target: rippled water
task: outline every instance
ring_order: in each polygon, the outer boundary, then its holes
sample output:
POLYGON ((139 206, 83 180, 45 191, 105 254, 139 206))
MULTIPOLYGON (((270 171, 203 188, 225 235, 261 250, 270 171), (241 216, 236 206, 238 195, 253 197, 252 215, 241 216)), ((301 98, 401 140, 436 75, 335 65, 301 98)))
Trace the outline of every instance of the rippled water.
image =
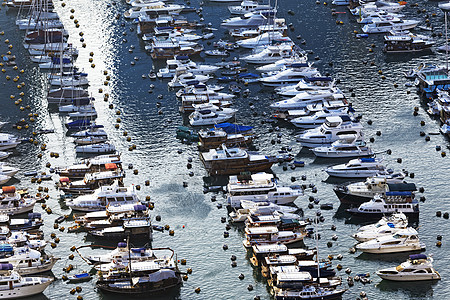
MULTIPOLYGON (((114 17, 129 8, 124 2, 90 0, 80 1, 72 0, 64 8, 56 1, 57 10, 70 34, 70 41, 81 50, 76 64, 90 74, 90 91, 97 100, 95 105, 99 114, 98 123, 104 124, 113 142, 122 153, 123 161, 140 170, 137 176, 128 171, 125 184, 141 184, 140 197, 150 195, 155 203, 154 213, 163 216, 160 225, 169 224, 176 232, 172 238, 166 233, 154 233, 153 247, 172 247, 194 272, 175 295, 164 295, 160 299, 252 299, 256 295, 270 299, 265 283, 246 258, 246 252, 242 245, 243 234, 241 229, 232 226, 229 239, 222 236, 226 225, 220 222, 227 212, 216 204, 226 202, 219 194, 217 202, 211 202, 211 194, 203 194, 204 171, 194 145, 183 145, 175 137, 175 128, 182 123, 174 94, 168 91, 166 83, 142 78, 152 67, 152 61, 134 32, 135 24, 114 17), (193 157, 194 177, 189 177, 186 165, 188 157, 193 157), (120 129, 113 128, 117 118, 116 109, 121 111, 120 129), (70 17, 72 8, 81 28, 76 28, 70 17), (236 255, 238 266, 231 268, 230 255, 236 255), (105 102, 99 88, 110 94, 109 103, 105 102), (81 47, 79 32, 84 32, 86 48, 81 47), (108 86, 104 86, 105 69, 111 77, 108 86), (163 115, 158 115, 157 101, 162 101, 163 115), (96 68, 92 68, 89 59, 91 50, 96 68), (128 143, 123 136, 125 130, 132 139, 128 143), (155 85, 154 93, 148 93, 150 83, 155 85), (136 150, 129 152, 127 147, 136 143, 136 150), (145 179, 152 181, 149 187, 144 186, 145 179), (193 292, 196 287, 201 287, 200 295, 193 292), (186 189, 182 187, 183 180, 190 184, 186 189), (253 285, 254 291, 246 290, 249 284, 253 285), (135 46, 133 54, 128 51, 131 45, 135 46), (237 276, 242 273, 246 277, 241 281, 237 276), (226 251, 222 250, 223 243, 230 248, 226 251), (110 102, 116 107, 112 110, 108 108, 110 102), (156 99, 159 94, 164 95, 162 100, 156 99), (137 59, 135 67, 129 63, 137 59)), ((273 170, 283 183, 290 184, 290 177, 308 176, 305 184, 314 183, 318 188, 317 198, 334 204, 335 210, 322 212, 327 220, 318 227, 322 237, 319 242, 321 257, 343 253, 342 265, 356 273, 371 273, 373 282, 367 285, 357 283, 344 295, 343 299, 355 299, 363 289, 371 299, 446 299, 449 292, 448 249, 446 232, 448 220, 435 217, 436 210, 449 211, 447 182, 449 170, 448 158, 441 157, 435 146, 447 147, 448 143, 441 135, 431 135, 431 142, 426 142, 419 132, 438 133, 438 123, 427 116, 414 88, 406 88, 403 72, 423 61, 444 62, 443 55, 386 55, 381 52, 383 36, 372 36, 367 39, 356 40, 352 32, 360 27, 348 13, 331 16, 331 5, 316 5, 314 1, 279 1, 280 9, 279 17, 285 17, 296 29, 289 34, 294 38, 298 35, 307 42, 302 47, 315 52, 310 57, 321 70, 341 80, 340 86, 363 117, 366 137, 375 137, 374 151, 392 150, 392 156, 386 158, 391 168, 404 168, 417 175, 412 181, 425 188, 426 203, 421 205, 419 235, 435 258, 435 266, 442 276, 441 282, 411 284, 382 282, 374 273, 377 269, 396 265, 405 260, 407 254, 376 256, 347 253, 355 242, 349 235, 357 229, 357 225, 346 224, 346 215, 338 211, 339 202, 332 190, 333 184, 320 169, 332 162, 325 160, 315 161, 314 156, 295 142, 293 128, 281 123, 282 144, 270 144, 279 132, 269 132, 271 125, 261 124, 272 98, 270 90, 251 85, 251 97, 236 99, 235 106, 239 108, 238 121, 255 127, 260 137, 255 143, 261 152, 275 155, 282 146, 291 146, 299 159, 306 161, 306 167, 283 171, 281 166, 274 166, 273 170), (434 246, 438 233, 444 235, 442 248, 434 246), (329 249, 326 245, 335 233, 340 237, 329 249), (418 117, 411 115, 415 106, 421 107, 418 117), (257 115, 249 108, 249 103, 255 104, 257 115), (332 223, 338 227, 336 233, 330 230, 332 223), (384 81, 378 73, 379 69, 387 77, 384 81), (373 43, 375 47, 373 54, 368 51, 373 43), (288 10, 295 11, 295 16, 286 14, 288 10), (344 25, 336 25, 336 20, 344 21, 344 25), (355 97, 350 96, 349 88, 354 90, 355 97), (366 125, 369 119, 373 120, 373 126, 366 125), (397 158, 403 158, 401 165, 396 162, 397 158), (419 124, 422 119, 427 124, 423 127, 419 124), (377 130, 382 132, 381 136, 374 135, 377 130)), ((0 42, 0 53, 8 51, 5 39, 10 39, 19 67, 26 70, 19 80, 26 82, 22 106, 29 104, 32 112, 40 113, 32 129, 55 128, 55 133, 37 137, 38 142, 48 144, 42 160, 37 158, 40 148, 27 143, 20 146, 8 163, 24 170, 43 170, 48 161, 54 166, 65 166, 75 161, 72 138, 66 136, 65 121, 55 110, 47 111, 45 77, 27 57, 21 43, 23 35, 14 25, 16 13, 3 8, 0 12, 0 30, 6 31, 0 42), (61 153, 59 158, 49 158, 50 151, 61 153)), ((78 256, 73 262, 67 259, 71 245, 80 246, 93 241, 85 241, 85 234, 67 234, 52 229, 53 220, 59 215, 71 213, 58 198, 52 182, 45 182, 40 185, 49 187, 51 197, 48 203, 55 213, 46 217, 45 233, 47 237, 54 231, 61 240, 57 248, 47 250, 61 258, 53 270, 54 276, 61 279, 63 267, 72 262, 79 271, 89 269, 78 256)), ((2 102, 1 119, 14 123, 31 111, 20 112, 9 96, 20 94, 15 82, 5 80, 5 75, 16 76, 17 71, 9 70, 0 76, 2 102)), ((417 7, 408 6, 403 12, 409 17, 425 19, 427 14, 438 32, 443 30, 443 16, 434 2, 419 1, 417 7), (418 9, 427 9, 426 13, 418 13, 418 9)), ((217 28, 223 16, 229 16, 225 5, 206 2, 202 8, 205 20, 217 28)), ((58 280, 36 299, 77 298, 68 292, 73 286, 58 280)), ((80 284, 83 288, 81 295, 86 299, 114 299, 119 297, 104 295, 94 289, 94 282, 80 284)), ((306 217, 312 217, 318 208, 306 209, 309 193, 295 201, 298 206, 304 208, 306 217)), ((19 174, 17 186, 36 192, 38 186, 19 174)), ((31 136, 31 129, 15 133, 25 138, 31 136)), ((83 248, 83 254, 103 251, 83 248)), ((197 14, 189 13, 187 18, 199 20, 197 14)), ((305 245, 314 246, 314 241, 306 239, 305 245)), ((223 30, 218 30, 215 37, 223 37, 223 30)), ((200 4, 196 0, 190 4, 196 7, 200 4)), ((35 211, 44 212, 37 205, 35 211)), ((205 58, 211 64, 215 59, 205 58)), ((345 7, 336 10, 346 12, 345 7)), ((5 127, 2 131, 14 131, 5 127)), ((232 55, 243 55, 244 51, 232 55)))

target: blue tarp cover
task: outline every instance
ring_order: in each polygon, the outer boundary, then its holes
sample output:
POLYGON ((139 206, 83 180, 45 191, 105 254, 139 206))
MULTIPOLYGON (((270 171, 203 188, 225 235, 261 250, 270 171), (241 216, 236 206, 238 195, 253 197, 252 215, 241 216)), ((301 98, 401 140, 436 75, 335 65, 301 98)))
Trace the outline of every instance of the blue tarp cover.
POLYGON ((224 123, 220 124, 216 124, 215 127, 217 128, 221 128, 227 133, 239 133, 249 131, 253 129, 253 127, 252 126, 248 126, 240 125, 229 123, 224 123))

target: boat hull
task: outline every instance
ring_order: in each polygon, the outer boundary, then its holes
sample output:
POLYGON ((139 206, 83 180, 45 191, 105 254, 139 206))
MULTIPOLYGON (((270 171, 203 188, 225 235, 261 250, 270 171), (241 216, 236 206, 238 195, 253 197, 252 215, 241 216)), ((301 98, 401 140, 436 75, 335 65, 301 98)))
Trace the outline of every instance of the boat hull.
POLYGON ((378 272, 377 271, 377 275, 381 278, 385 280, 396 281, 402 282, 403 281, 419 281, 436 280, 440 280, 440 276, 439 275, 434 273, 430 274, 422 273, 417 273, 414 275, 406 275, 386 274, 382 274, 378 272))

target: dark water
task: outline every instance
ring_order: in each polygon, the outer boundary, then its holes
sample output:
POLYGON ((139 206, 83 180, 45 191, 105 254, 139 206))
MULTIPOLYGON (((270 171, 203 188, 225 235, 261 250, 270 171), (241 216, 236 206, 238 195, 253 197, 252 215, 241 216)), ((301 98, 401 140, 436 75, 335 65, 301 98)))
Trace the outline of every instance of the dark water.
MULTIPOLYGON (((194 272, 175 295, 164 295, 160 299, 252 299, 256 295, 270 299, 265 283, 246 258, 246 252, 242 245, 243 232, 232 226, 229 239, 222 236, 226 225, 220 222, 227 210, 217 208, 217 203, 226 203, 220 194, 217 202, 211 202, 211 195, 202 193, 205 172, 199 160, 195 145, 183 145, 175 137, 175 128, 182 123, 174 93, 168 91, 166 83, 142 78, 152 67, 152 61, 134 32, 135 24, 114 17, 129 8, 124 2, 89 0, 73 1, 62 8, 60 0, 56 2, 57 9, 70 34, 70 41, 81 50, 76 64, 90 74, 90 91, 97 100, 95 105, 99 114, 98 123, 104 124, 112 141, 121 152, 125 164, 133 163, 139 174, 127 173, 126 184, 141 184, 141 198, 150 195, 155 204, 154 214, 163 216, 160 225, 170 224, 176 236, 155 232, 153 247, 171 247, 177 252, 178 259, 185 258, 188 264, 180 269, 192 268, 194 272), (188 157, 193 157, 194 176, 190 177, 186 165, 188 157), (70 17, 72 7, 81 27, 76 28, 70 17), (231 268, 230 255, 237 255, 237 268, 231 268), (84 32, 86 48, 81 47, 79 32, 84 32), (120 110, 120 128, 116 130, 116 110, 120 110), (157 101, 162 101, 163 115, 158 115, 157 101), (105 70, 111 77, 108 86, 104 86, 105 70), (90 52, 94 53, 95 69, 89 61, 90 52), (103 93, 110 93, 109 102, 103 102, 103 93), (124 130, 133 139, 128 143, 123 135, 124 130), (152 94, 148 93, 150 83, 156 86, 152 94), (132 151, 127 150, 132 143, 138 147, 132 151), (184 180, 190 184, 186 189, 181 186, 184 180), (145 179, 152 181, 149 187, 144 186, 145 179), (249 284, 253 285, 254 291, 246 290, 249 284), (194 291, 196 287, 202 288, 198 295, 194 291), (246 277, 241 281, 238 277, 241 273, 246 277), (129 52, 131 45, 135 46, 133 53, 129 52), (137 58, 135 67, 129 64, 137 58), (221 250, 224 243, 229 249, 221 250), (107 108, 111 102, 115 109, 107 108), (156 99, 160 93, 164 99, 156 99)), ((359 226, 348 223, 332 190, 333 184, 321 170, 331 161, 315 161, 313 155, 296 143, 292 127, 281 125, 282 144, 270 144, 279 132, 268 132, 272 125, 260 123, 271 102, 271 90, 250 85, 251 97, 235 99, 235 107, 239 108, 238 122, 254 126, 260 137, 256 144, 261 152, 275 155, 282 146, 291 146, 298 158, 306 162, 306 167, 285 171, 279 165, 272 167, 282 183, 290 184, 290 177, 308 176, 305 184, 315 183, 319 192, 312 195, 325 203, 334 203, 334 210, 321 212, 327 220, 318 227, 322 237, 319 243, 321 256, 343 254, 342 266, 352 269, 352 274, 371 273, 373 282, 364 286, 358 282, 344 295, 343 299, 354 299, 364 290, 370 299, 446 299, 448 294, 448 220, 435 217, 435 211, 450 211, 448 188, 449 163, 435 149, 436 144, 446 148, 449 143, 440 135, 431 135, 431 141, 426 142, 419 132, 438 133, 438 122, 428 117, 414 89, 405 87, 406 80, 402 73, 421 62, 445 62, 441 54, 387 56, 381 52, 383 36, 371 36, 367 39, 356 40, 353 31, 360 30, 354 18, 347 13, 331 16, 331 5, 316 5, 314 1, 280 1, 280 16, 296 27, 290 34, 294 39, 299 34, 307 43, 301 47, 315 52, 310 57, 322 71, 340 79, 340 86, 363 118, 366 138, 375 137, 373 148, 377 151, 392 149, 392 156, 385 157, 389 166, 396 169, 404 168, 417 175, 412 181, 425 188, 426 201, 421 207, 419 226, 420 237, 427 244, 427 253, 434 253, 436 268, 442 276, 441 282, 409 284, 382 282, 374 273, 377 269, 396 265, 405 260, 408 254, 378 256, 347 253, 355 243, 350 236, 359 226), (435 244, 437 234, 443 235, 443 246, 439 249, 435 244), (330 249, 326 245, 335 233, 339 238, 330 249), (413 107, 420 107, 418 117, 412 115, 413 107), (337 225, 337 232, 331 231, 331 224, 337 225), (369 119, 374 121, 371 127, 365 123, 369 119), (288 10, 295 11, 295 16, 286 14, 288 10), (336 25, 336 20, 344 21, 344 25, 336 25), (350 96, 349 88, 354 90, 355 97, 350 96), (250 102, 256 106, 254 112, 250 108, 250 102), (396 163, 398 157, 403 159, 402 164, 396 163), (374 135, 380 129, 382 136, 374 135), (387 77, 382 79, 379 70, 387 77), (419 124, 424 119, 425 127, 419 124), (374 51, 369 53, 372 43, 374 51)), ((56 133, 36 137, 40 144, 47 143, 47 151, 31 144, 20 145, 8 162, 25 170, 44 170, 47 162, 54 166, 70 165, 75 159, 74 146, 63 125, 66 120, 56 112, 47 110, 45 76, 27 57, 21 43, 23 35, 14 25, 16 13, 3 8, 0 12, 0 29, 6 34, 0 37, 0 53, 9 51, 4 39, 9 39, 23 75, 9 68, 0 77, 2 103, 0 113, 1 119, 14 123, 31 112, 40 114, 29 130, 18 132, 7 127, 1 131, 11 131, 25 138, 31 136, 32 129, 54 128, 56 133), (15 95, 17 100, 20 91, 26 92, 21 105, 31 105, 31 110, 20 111, 9 95, 15 95), (27 85, 19 91, 14 81, 5 79, 5 75, 17 76, 27 85), (60 158, 50 158, 51 151, 60 153, 60 158), (37 158, 38 153, 44 153, 42 160, 37 158)), ((48 204, 55 213, 46 217, 45 233, 48 238, 53 231, 62 240, 57 248, 47 250, 61 258, 53 270, 55 277, 62 278, 62 268, 72 263, 78 272, 89 269, 78 256, 73 262, 67 259, 72 245, 80 246, 93 241, 85 241, 85 234, 67 234, 52 229, 53 220, 59 215, 71 213, 62 203, 51 181, 40 184, 50 188, 48 204)), ((443 32, 443 16, 435 2, 420 1, 417 8, 409 6, 402 11, 408 16, 424 20, 427 13, 437 32, 443 32), (426 13, 418 13, 418 9, 427 9, 426 13)), ((221 19, 229 15, 225 4, 206 3, 202 6, 205 20, 217 28, 221 19)), ((73 286, 58 280, 36 299, 76 299, 68 293, 73 286)), ((80 284, 84 299, 120 299, 96 291, 92 282, 80 284)), ((306 218, 313 216, 318 208, 307 209, 309 191, 295 203, 304 209, 306 218)), ((16 185, 36 193, 38 185, 30 183, 28 178, 18 174, 16 185)), ((83 248, 82 254, 102 251, 83 248)), ((306 239, 306 246, 315 246, 315 241, 306 239)), ((195 13, 189 13, 187 18, 199 20, 195 13)), ((216 32, 216 38, 225 37, 221 30, 216 32)), ((198 1, 192 1, 191 5, 198 8, 198 1)), ((244 55, 244 50, 231 56, 244 55)), ((35 211, 44 212, 38 205, 35 211)), ((346 278, 344 270, 338 274, 346 278)), ((215 59, 205 58, 211 64, 215 59)), ((66 228, 72 224, 62 223, 66 228)), ((440 45, 445 39, 439 38, 440 45)))

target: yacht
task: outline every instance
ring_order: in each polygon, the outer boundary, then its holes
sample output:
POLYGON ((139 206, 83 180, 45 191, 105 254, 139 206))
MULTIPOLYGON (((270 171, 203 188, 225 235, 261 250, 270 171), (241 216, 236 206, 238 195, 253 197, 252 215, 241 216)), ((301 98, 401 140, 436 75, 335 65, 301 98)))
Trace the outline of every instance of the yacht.
POLYGON ((261 25, 256 28, 250 28, 252 29, 244 28, 235 28, 227 31, 235 40, 254 38, 263 33, 270 32, 279 32, 286 36, 288 27, 287 28, 286 22, 284 18, 275 18, 274 21, 268 24, 261 25))
POLYGON ((81 211, 94 211, 105 210, 108 205, 112 205, 116 203, 127 204, 138 204, 139 200, 135 190, 134 185, 127 187, 120 187, 116 181, 113 185, 109 186, 101 186, 93 192, 95 193, 78 196, 77 198, 67 201, 66 205, 74 210, 81 211))
POLYGON ((229 19, 225 19, 221 24, 221 28, 222 27, 228 30, 238 28, 249 28, 247 29, 257 28, 261 25, 268 24, 274 20, 275 14, 275 10, 262 10, 264 11, 251 12, 239 17, 234 17, 229 19))
POLYGON ((140 217, 138 218, 134 218, 124 219, 122 226, 108 227, 103 229, 90 231, 87 233, 97 238, 100 238, 114 240, 121 240, 129 237, 138 240, 152 241, 152 228, 150 220, 148 217, 140 217))
POLYGON ((283 97, 293 97, 300 93, 304 91, 310 91, 319 90, 339 92, 342 93, 342 91, 335 87, 335 81, 330 77, 320 77, 316 76, 314 77, 307 77, 300 80, 297 84, 278 87, 274 90, 278 93, 277 94, 283 97))
POLYGON ((264 155, 251 153, 239 148, 228 148, 224 145, 222 145, 222 149, 211 149, 207 152, 200 152, 200 158, 205 168, 210 175, 229 175, 238 174, 242 172, 259 172, 269 170, 275 161, 274 158, 264 155))
POLYGON ((33 277, 24 277, 20 276, 17 272, 13 271, 13 266, 10 264, 6 264, 8 265, 2 266, 0 273, 0 297, 3 299, 13 299, 32 296, 42 293, 54 280, 52 277, 45 276, 33 277))
POLYGON ((0 185, 4 185, 5 184, 10 180, 11 180, 12 177, 10 176, 5 175, 1 174, 0 175, 0 185))
POLYGON ((100 153, 112 153, 116 151, 116 150, 115 146, 109 143, 100 143, 98 144, 79 145, 75 147, 76 154, 77 153, 83 154, 100 153))
POLYGON ((290 121, 293 125, 299 128, 308 129, 312 129, 322 125, 326 120, 327 117, 331 117, 336 116, 340 117, 345 116, 349 117, 349 107, 333 110, 324 109, 320 111, 316 112, 312 115, 295 118, 290 121))
POLYGON ((320 299, 339 299, 346 291, 346 289, 342 289, 324 288, 319 286, 311 285, 302 287, 302 290, 282 289, 278 290, 275 294, 275 300, 298 300, 303 299, 307 300, 320 299))
POLYGON ((82 105, 73 105, 75 104, 63 105, 59 106, 58 109, 60 113, 65 113, 82 112, 95 110, 95 109, 94 105, 89 103, 90 104, 82 105))
POLYGON ((357 249, 363 252, 376 254, 391 253, 405 252, 412 251, 420 251, 425 249, 425 244, 421 243, 419 239, 417 231, 409 226, 409 228, 399 231, 393 235, 385 236, 355 245, 357 249))
POLYGON ((246 239, 243 242, 244 247, 249 248, 257 244, 259 245, 266 244, 275 244, 279 243, 284 244, 290 244, 302 241, 305 235, 302 233, 298 233, 291 231, 279 231, 276 226, 263 226, 261 227, 246 227, 245 230, 246 239))
POLYGON ((214 73, 220 68, 216 66, 208 65, 198 64, 190 60, 188 56, 177 56, 173 59, 168 59, 166 63, 166 67, 162 69, 159 69, 156 75, 159 78, 172 78, 175 76, 177 68, 182 67, 186 68, 187 72, 191 73, 195 75, 208 75, 214 73))
POLYGON ((31 249, 27 247, 17 247, 19 248, 12 247, 12 252, 8 250, 8 255, 4 257, 0 258, 0 265, 8 264, 12 264, 16 272, 21 275, 31 275, 46 272, 51 270, 55 264, 59 259, 54 257, 55 256, 41 254, 40 251, 31 249))
POLYGON ((204 84, 199 83, 192 86, 188 86, 184 88, 177 91, 176 96, 183 99, 183 97, 198 97, 202 96, 206 97, 210 100, 224 100, 231 101, 237 95, 220 92, 216 90, 212 87, 204 84))
POLYGON ((187 83, 191 82, 195 82, 204 83, 210 79, 211 78, 207 75, 196 75, 188 71, 186 67, 178 67, 174 76, 170 82, 169 81, 168 86, 171 88, 177 88, 186 86, 187 83))
POLYGON ((20 144, 21 142, 16 136, 9 134, 4 133, 0 133, 0 150, 4 150, 16 148, 16 146, 20 144))
POLYGON ((0 151, 0 160, 3 160, 9 157, 11 153, 10 152, 0 151))
POLYGON ((130 260, 130 256, 132 261, 137 261, 149 259, 154 256, 152 249, 144 248, 129 248, 125 242, 119 242, 117 248, 113 250, 106 254, 96 255, 89 255, 85 257, 93 264, 105 264, 113 262, 114 260, 117 262, 125 262, 130 260))
POLYGON ((305 63, 307 64, 293 64, 281 71, 273 75, 261 78, 258 80, 265 86, 275 87, 298 83, 301 80, 309 77, 320 76, 320 72, 315 68, 311 67, 311 64, 305 63))
POLYGON ((375 155, 373 151, 362 138, 357 135, 352 135, 348 136, 343 136, 338 140, 332 143, 330 147, 316 147, 311 149, 316 157, 333 158, 339 158, 358 157, 371 156, 375 155))
POLYGON ((237 110, 230 108, 220 108, 212 104, 208 103, 203 104, 194 104, 193 106, 195 110, 189 117, 189 123, 193 126, 203 126, 212 125, 225 122, 233 118, 237 110))
POLYGON ((397 13, 399 12, 406 7, 406 5, 394 2, 377 0, 378 1, 376 1, 372 3, 366 3, 361 6, 359 6, 350 10, 353 15, 357 16, 362 15, 360 16, 364 16, 368 14, 379 13, 397 13))
POLYGON ((415 281, 436 280, 440 280, 441 278, 440 274, 434 269, 433 264, 433 258, 424 254, 415 254, 409 256, 408 260, 395 267, 388 268, 377 271, 376 274, 381 278, 386 280, 397 281, 415 281))
POLYGON ((322 107, 327 105, 327 104, 331 105, 335 102, 340 103, 339 107, 345 106, 346 100, 342 93, 334 93, 334 92, 315 90, 317 91, 304 91, 289 99, 276 102, 270 105, 271 108, 277 111, 299 110, 304 109, 309 105, 316 105, 322 107), (341 103, 344 102, 344 104, 341 103))
POLYGON ((9 166, 2 162, 0 162, 0 174, 5 175, 11 177, 12 177, 20 171, 20 169, 13 167, 9 166))
POLYGON ((296 55, 296 56, 288 58, 283 58, 279 59, 274 62, 265 64, 265 65, 257 67, 256 70, 263 73, 275 72, 283 70, 285 67, 289 67, 293 64, 303 64, 307 63, 307 56, 305 55, 296 55))
POLYGON ((253 134, 231 133, 227 133, 224 129, 220 128, 212 128, 214 129, 204 130, 203 129, 198 132, 199 141, 198 146, 200 151, 206 151, 210 149, 214 149, 224 144, 228 147, 233 147, 248 148, 252 144, 253 140, 253 134))
POLYGON ((87 77, 86 76, 72 75, 71 76, 67 76, 59 78, 50 78, 49 81, 52 86, 82 86, 89 85, 89 81, 87 77))
MULTIPOLYGON (((399 223, 386 222, 386 223, 375 228, 375 227, 371 230, 357 230, 359 231, 351 236, 356 239, 359 242, 364 242, 384 236, 390 235, 394 234, 399 231, 407 228, 407 222, 397 222, 399 223)), ((402 214, 406 217, 403 213, 400 214, 402 214)))
POLYGON ((347 116, 342 116, 340 117, 337 116, 333 117, 327 117, 325 122, 321 126, 314 129, 310 129, 301 134, 297 138, 297 142, 299 142, 305 147, 314 148, 312 147, 330 146, 334 142, 338 140, 343 136, 348 135, 358 135, 362 136, 362 132, 363 126, 358 121, 347 116))
POLYGON ((106 131, 102 128, 104 126, 98 127, 98 124, 97 126, 88 128, 88 129, 81 131, 76 132, 70 135, 73 137, 77 138, 81 138, 91 136, 102 136, 107 137, 107 135, 106 131))
POLYGON ((22 197, 22 195, 17 192, 15 186, 2 186, 2 192, 0 195, 0 214, 15 215, 26 213, 32 211, 36 202, 36 199, 31 197, 25 197, 27 196, 22 197))
POLYGON ((387 224, 390 223, 394 225, 394 227, 407 227, 408 223, 408 220, 405 214, 401 213, 395 213, 388 216, 383 216, 380 220, 373 224, 370 224, 362 226, 358 229, 358 232, 371 231, 378 230, 376 229, 387 224))
POLYGON ((367 202, 362 203, 357 209, 356 207, 347 209, 346 211, 358 217, 369 218, 378 217, 395 213, 402 213, 409 217, 413 219, 417 219, 419 214, 419 205, 418 201, 411 198, 407 198, 398 196, 388 197, 384 198, 377 194, 374 198, 367 202))
POLYGON ((392 193, 406 197, 414 197, 413 192, 417 190, 415 183, 407 183, 403 182, 405 175, 404 173, 393 173, 392 176, 375 176, 367 178, 365 182, 357 182, 346 185, 336 186, 334 190, 341 203, 360 203, 368 201, 373 198, 376 194, 380 194, 384 196, 389 195, 392 193))
POLYGON ((283 43, 288 42, 292 42, 292 40, 288 37, 278 31, 268 31, 270 32, 265 32, 253 38, 246 39, 237 41, 236 44, 243 48, 251 49, 255 48, 259 46, 263 46, 270 45, 274 42, 279 42, 283 43))
POLYGON ((88 173, 96 172, 101 171, 118 169, 122 162, 120 156, 115 154, 111 154, 109 155, 102 155, 90 158, 85 160, 80 163, 68 167, 62 168, 56 168, 56 173, 63 177, 74 178, 83 178, 88 173))
POLYGON ((279 185, 273 175, 268 173, 256 173, 258 174, 246 175, 230 176, 228 185, 227 186, 228 193, 227 198, 227 202, 231 207, 236 208, 241 207, 241 201, 246 200, 254 202, 262 202, 266 203, 268 202, 281 205, 286 204, 293 203, 299 196, 303 195, 303 190, 299 189, 293 189, 289 187, 284 187, 279 185))
POLYGON ((293 206, 279 205, 272 202, 257 202, 250 200, 240 200, 241 209, 237 209, 229 213, 231 220, 235 223, 240 222, 244 222, 250 214, 259 215, 264 215, 276 213, 282 216, 289 216, 289 218, 294 219, 294 215, 298 217, 300 216, 294 213, 299 210, 297 207, 293 206))
POLYGON ((228 6, 228 10, 229 10, 231 14, 241 15, 244 14, 260 10, 268 10, 272 9, 270 5, 264 4, 260 4, 256 1, 253 1, 245 0, 240 3, 240 5, 234 6, 228 6))
POLYGON ((361 158, 357 159, 351 159, 348 163, 331 166, 325 169, 325 172, 330 176, 346 178, 364 178, 377 175, 379 173, 387 172, 385 166, 382 164, 383 160, 382 158, 361 158))
POLYGON ((266 64, 275 62, 281 59, 288 59, 296 57, 298 52, 291 44, 283 44, 279 45, 275 45, 266 47, 262 50, 256 53, 245 56, 241 58, 244 62, 255 64, 266 64))
POLYGON ((93 190, 98 188, 103 185, 108 185, 113 184, 115 180, 119 180, 119 182, 122 180, 125 174, 122 170, 116 170, 118 169, 112 171, 110 170, 103 171, 90 173, 86 173, 83 180, 75 181, 71 182, 68 177, 61 177, 57 185, 59 189, 67 193, 74 194, 91 193, 93 190))
POLYGON ((390 35, 384 36, 384 46, 383 51, 387 53, 399 53, 418 52, 423 51, 430 50, 435 43, 435 41, 428 37, 422 35, 408 34, 396 34, 394 35, 390 35))
POLYGON ((362 27, 362 31, 365 33, 386 33, 394 30, 397 31, 407 30, 412 29, 418 25, 419 21, 413 20, 405 20, 399 19, 397 20, 374 20, 374 22, 369 24, 367 24, 362 27))
POLYGON ((145 14, 150 12, 154 12, 160 14, 175 14, 179 13, 184 9, 184 5, 172 4, 167 4, 163 2, 159 1, 157 2, 152 2, 145 6, 134 6, 124 13, 124 17, 128 19, 133 19, 138 18, 141 14, 145 14))

